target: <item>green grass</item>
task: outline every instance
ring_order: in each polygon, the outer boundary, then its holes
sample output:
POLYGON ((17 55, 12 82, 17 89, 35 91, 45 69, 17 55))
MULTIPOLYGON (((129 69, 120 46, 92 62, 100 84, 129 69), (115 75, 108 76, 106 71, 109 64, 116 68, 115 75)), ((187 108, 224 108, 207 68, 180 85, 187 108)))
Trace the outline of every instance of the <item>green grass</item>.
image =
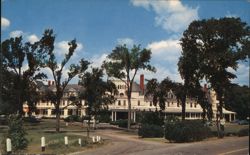
MULTIPOLYGON (((83 150, 89 147, 94 147, 99 145, 89 143, 91 139, 87 139, 86 134, 86 129, 82 127, 81 123, 70 124, 67 126, 65 126, 65 122, 62 121, 60 124, 61 126, 61 132, 56 134, 55 130, 56 120, 46 119, 38 123, 29 123, 25 122, 24 127, 27 133, 27 138, 29 142, 28 148, 21 153, 36 154, 51 154, 49 153, 58 154, 64 154, 83 150), (41 137, 44 136, 46 140, 46 151, 44 152, 41 151, 41 137), (69 145, 67 146, 64 145, 64 137, 68 135, 69 145), (78 143, 78 139, 81 138, 82 140, 82 148, 78 143), (77 136, 79 135, 74 135, 74 133, 77 133, 81 135, 77 136), (88 144, 86 143, 89 142, 88 144)), ((4 136, 7 132, 7 126, 0 126, 0 142, 2 142, 4 136)), ((1 152, 6 148, 1 148, 2 145, 0 143, 0 152, 1 152)))
MULTIPOLYGON (((226 125, 225 123, 224 130, 224 131, 226 135, 231 135, 229 134, 233 135, 237 135, 238 132, 243 129, 249 129, 249 126, 247 125, 242 125, 227 123, 226 125)), ((214 126, 209 127, 211 128, 212 132, 217 132, 217 129, 216 125, 214 126)))

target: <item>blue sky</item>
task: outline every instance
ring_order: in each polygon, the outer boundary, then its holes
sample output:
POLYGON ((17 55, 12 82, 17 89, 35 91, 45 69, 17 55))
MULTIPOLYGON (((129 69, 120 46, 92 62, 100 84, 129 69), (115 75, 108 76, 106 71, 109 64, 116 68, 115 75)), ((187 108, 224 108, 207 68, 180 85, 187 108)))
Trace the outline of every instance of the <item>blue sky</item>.
MULTIPOLYGON (((67 41, 77 38, 78 48, 71 62, 75 62, 83 57, 93 62, 92 66, 96 67, 101 65, 101 63, 117 44, 122 44, 127 43, 130 47, 133 44, 139 44, 143 47, 151 49, 152 53, 152 63, 157 69, 157 73, 151 73, 144 71, 139 72, 145 74, 145 78, 157 78, 161 80, 167 76, 176 81, 182 81, 177 70, 177 62, 180 55, 181 48, 179 42, 183 32, 193 20, 208 18, 233 17, 239 17, 250 25, 250 0, 199 0, 186 1, 170 0, 166 1, 162 0, 71 0, 2 0, 1 29, 1 39, 3 40, 10 37, 22 35, 26 41, 34 42, 39 39, 46 28, 52 28, 56 34, 56 47, 55 51, 58 57, 62 58, 67 49, 67 41)), ((249 85, 249 67, 248 63, 241 63, 236 74, 239 77, 232 82, 249 85)))

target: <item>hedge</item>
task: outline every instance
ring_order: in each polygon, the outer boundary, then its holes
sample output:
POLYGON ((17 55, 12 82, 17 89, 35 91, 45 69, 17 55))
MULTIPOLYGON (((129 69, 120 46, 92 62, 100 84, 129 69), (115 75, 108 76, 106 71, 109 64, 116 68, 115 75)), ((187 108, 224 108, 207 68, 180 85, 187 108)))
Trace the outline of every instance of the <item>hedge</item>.
POLYGON ((167 122, 165 125, 165 138, 167 139, 171 142, 186 142, 199 141, 204 139, 210 136, 211 135, 211 131, 209 127, 205 126, 200 120, 185 120, 187 121, 183 121, 167 122))
POLYGON ((159 137, 163 137, 164 133, 163 131, 164 131, 162 127, 157 125, 151 124, 141 124, 143 125, 139 128, 138 133, 138 135, 142 137, 142 138, 146 138, 159 137))

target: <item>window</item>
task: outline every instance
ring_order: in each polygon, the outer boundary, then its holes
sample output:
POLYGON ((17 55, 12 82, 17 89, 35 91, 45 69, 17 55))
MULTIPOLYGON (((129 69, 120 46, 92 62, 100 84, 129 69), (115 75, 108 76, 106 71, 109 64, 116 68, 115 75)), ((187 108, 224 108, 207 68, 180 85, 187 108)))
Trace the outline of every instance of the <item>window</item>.
POLYGON ((73 113, 73 109, 68 109, 68 115, 72 115, 73 113))
POLYGON ((138 100, 138 106, 140 106, 140 100, 138 100))
POLYGON ((121 101, 119 99, 118 101, 118 105, 120 106, 121 105, 121 101))
POLYGON ((150 101, 150 106, 152 106, 152 101, 150 101))
POLYGON ((61 109, 60 111, 60 115, 64 115, 64 110, 61 109))
POLYGON ((193 113, 191 113, 191 118, 195 118, 195 114, 193 113))
POLYGON ((178 101, 177 103, 177 107, 179 107, 180 106, 178 101))
POLYGON ((193 105, 192 102, 190 102, 190 106, 192 109, 193 105))
POLYGON ((124 106, 126 106, 126 100, 124 100, 123 103, 124 106))
POLYGON ((63 100, 63 106, 65 106, 65 100, 63 100))
POLYGON ((174 104, 172 101, 172 106, 174 104))
POLYGON ((197 105, 197 104, 196 102, 194 105, 195 109, 197 105))
POLYGON ((56 110, 54 109, 52 109, 51 114, 54 115, 56 114, 56 110))
POLYGON ((168 101, 167 104, 168 108, 170 105, 170 103, 168 101))

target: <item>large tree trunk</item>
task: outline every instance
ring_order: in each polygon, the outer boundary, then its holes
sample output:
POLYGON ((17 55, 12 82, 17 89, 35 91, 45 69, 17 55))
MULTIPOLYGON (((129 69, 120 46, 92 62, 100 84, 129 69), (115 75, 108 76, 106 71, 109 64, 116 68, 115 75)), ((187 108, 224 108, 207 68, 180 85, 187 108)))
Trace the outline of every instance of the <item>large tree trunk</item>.
POLYGON ((181 100, 182 106, 182 121, 186 120, 185 119, 186 107, 186 96, 184 95, 181 100))
POLYGON ((223 126, 222 128, 221 121, 223 119, 222 108, 223 101, 222 100, 222 95, 218 93, 217 94, 219 101, 219 103, 217 107, 216 121, 217 129, 218 138, 223 138, 224 136, 223 132, 224 128, 223 126))
POLYGON ((87 137, 89 138, 90 125, 90 116, 88 119, 87 132, 87 137))
POLYGON ((131 124, 131 92, 129 92, 128 97, 128 122, 127 129, 130 130, 131 124))
POLYGON ((56 132, 60 132, 60 109, 59 104, 60 106, 60 101, 61 100, 57 101, 57 103, 55 107, 56 109, 55 108, 56 114, 56 132))

